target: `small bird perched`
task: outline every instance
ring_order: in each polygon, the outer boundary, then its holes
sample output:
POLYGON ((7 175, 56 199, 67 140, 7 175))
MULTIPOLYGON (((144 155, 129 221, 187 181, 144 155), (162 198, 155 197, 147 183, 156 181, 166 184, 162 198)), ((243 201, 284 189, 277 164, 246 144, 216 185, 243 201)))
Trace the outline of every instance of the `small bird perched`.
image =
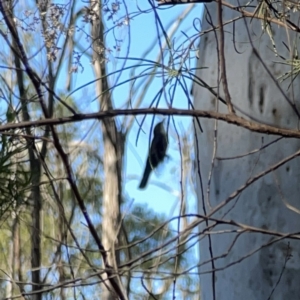
POLYGON ((146 187, 148 180, 152 170, 156 168, 163 160, 166 155, 166 152, 168 144, 168 138, 163 125, 164 121, 157 123, 156 125, 153 132, 153 137, 150 149, 150 153, 148 155, 146 165, 141 183, 140 182, 139 188, 142 189, 146 187))

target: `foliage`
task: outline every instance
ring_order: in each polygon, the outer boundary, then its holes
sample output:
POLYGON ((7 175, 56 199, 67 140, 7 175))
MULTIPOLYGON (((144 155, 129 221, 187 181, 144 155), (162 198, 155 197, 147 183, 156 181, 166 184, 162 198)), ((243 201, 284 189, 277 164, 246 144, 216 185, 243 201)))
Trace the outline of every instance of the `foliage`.
MULTIPOLYGON (((218 7, 231 10, 234 18, 222 21, 222 12, 216 22, 206 13, 210 28, 203 32, 198 5, 164 6, 165 2, 176 4, 180 1, 159 1, 161 6, 152 1, 124 2, 107 0, 86 2, 26 1, 26 5, 22 2, 0 1, 1 74, 0 93, 1 101, 0 200, 0 246, 5 258, 1 262, 0 299, 22 298, 43 299, 50 298, 107 299, 111 296, 123 299, 199 299, 199 256, 196 248, 202 236, 197 231, 199 223, 205 223, 204 236, 209 230, 208 217, 196 215, 194 187, 195 178, 192 174, 192 166, 200 163, 192 150, 195 131, 204 132, 199 118, 223 121, 260 133, 299 138, 299 131, 282 128, 258 122, 232 104, 227 82, 223 41, 229 24, 233 24, 232 38, 235 51, 239 53, 234 27, 237 20, 243 18, 250 29, 253 20, 260 19, 260 29, 254 28, 257 37, 268 36, 270 50, 277 65, 285 65, 285 71, 280 70, 273 79, 288 82, 288 89, 299 75, 298 43, 296 39, 289 44, 276 38, 276 26, 297 33, 300 29, 295 21, 299 14, 299 5, 293 1, 259 0, 256 6, 251 2, 231 4, 223 1, 218 7), (142 169, 137 161, 148 152, 154 126, 163 114, 170 142, 169 161, 152 178, 159 177, 144 194, 138 193, 133 183, 142 169), (212 31, 216 36, 219 74, 217 87, 198 74, 202 70, 211 71, 208 65, 196 63, 200 56, 198 45, 212 31), (216 103, 216 110, 195 110, 190 91, 192 85, 209 91, 211 98, 207 100, 216 103), (148 200, 158 203, 157 210, 166 205, 166 213, 162 214, 144 204, 148 200), (218 103, 227 105, 228 114, 219 110, 218 103), (280 52, 283 44, 290 57, 280 52), (172 208, 170 203, 175 197, 176 205, 172 208), (184 116, 193 120, 192 124, 187 122, 184 116)), ((295 105, 289 102, 294 111, 300 116, 295 105)), ((210 180, 206 191, 209 196, 210 180)), ((215 225, 220 221, 211 220, 215 225)))

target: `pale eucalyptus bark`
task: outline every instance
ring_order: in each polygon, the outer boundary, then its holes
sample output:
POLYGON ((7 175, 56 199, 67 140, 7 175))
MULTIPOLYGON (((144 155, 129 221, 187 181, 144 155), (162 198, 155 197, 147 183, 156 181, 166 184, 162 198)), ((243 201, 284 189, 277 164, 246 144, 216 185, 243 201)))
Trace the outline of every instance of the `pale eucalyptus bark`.
MULTIPOLYGON (((292 299, 299 298, 300 292, 299 278, 300 262, 298 251, 300 244, 298 240, 290 240, 271 234, 250 233, 252 229, 237 232, 237 227, 218 224, 211 231, 220 233, 212 235, 210 241, 204 227, 208 225, 203 223, 199 231, 206 233, 200 243, 200 263, 209 262, 199 267, 203 300, 266 299, 272 295, 271 299, 292 299), (244 260, 239 260, 256 250, 259 250, 244 260), (218 257, 213 266, 210 260, 218 257), (225 230, 236 230, 226 234, 225 230), (289 254, 293 255, 286 263, 289 254)), ((281 60, 274 56, 269 36, 261 33, 261 21, 241 19, 235 22, 235 32, 232 24, 224 27, 225 37, 225 51, 228 85, 234 107, 240 109, 259 122, 270 124, 282 128, 298 128, 299 120, 296 111, 299 107, 300 86, 298 77, 293 83, 292 87, 287 91, 290 80, 282 85, 283 90, 296 106, 289 104, 276 84, 276 77, 289 69, 273 62, 281 60), (251 38, 255 49, 250 45, 251 38), (266 71, 263 61, 270 72, 266 71)), ((269 147, 256 153, 239 158, 233 158, 259 148, 279 137, 256 133, 224 122, 216 122, 217 131, 216 142, 214 144, 215 120, 202 120, 203 133, 197 130, 196 150, 198 157, 195 170, 197 174, 201 174, 201 179, 197 177, 197 191, 199 207, 199 213, 208 215, 215 207, 224 201, 251 178, 261 172, 269 169, 281 160, 299 150, 300 142, 296 139, 282 139, 269 147), (230 160, 217 159, 231 156, 230 160), (212 173, 210 186, 209 181, 210 171, 212 173)), ((285 233, 299 232, 300 222, 299 214, 300 174, 300 160, 296 158, 266 175, 245 189, 215 213, 211 216, 218 219, 232 220, 263 230, 285 233), (287 201, 296 211, 288 208, 287 201)), ((196 75, 213 87, 220 86, 219 92, 221 96, 225 96, 218 77, 218 56, 216 38, 218 32, 211 32, 201 36, 198 67, 209 67, 197 71, 196 75)), ((194 84, 193 91, 196 109, 217 110, 226 114, 227 110, 223 103, 216 104, 218 100, 205 88, 194 84)), ((290 57, 282 41, 289 45, 293 45, 296 34, 284 28, 273 25, 278 52, 288 58, 290 57)), ((208 13, 204 13, 202 31, 209 30, 212 22, 218 27, 217 2, 207 5, 208 13)), ((223 23, 240 15, 234 10, 223 8, 223 23)), ((246 1, 228 1, 235 6, 245 4, 246 1)))
MULTIPOLYGON (((103 162, 104 171, 103 192, 102 227, 102 241, 104 248, 107 252, 107 262, 111 269, 108 273, 113 275, 114 287, 110 282, 106 281, 107 285, 103 285, 104 292, 101 299, 116 299, 115 290, 118 285, 119 290, 118 294, 122 293, 125 300, 126 298, 118 272, 119 258, 119 253, 115 250, 118 246, 120 241, 121 219, 120 207, 122 200, 122 170, 125 138, 121 131, 117 131, 116 120, 112 118, 104 118, 100 126, 102 134, 104 151, 103 162)), ((96 92, 99 96, 99 103, 100 111, 112 110, 113 109, 111 96, 108 83, 106 76, 106 72, 104 56, 105 52, 104 27, 102 20, 101 3, 94 4, 92 8, 97 18, 93 21, 92 28, 94 63, 94 68, 95 76, 99 79, 96 84, 96 92)))

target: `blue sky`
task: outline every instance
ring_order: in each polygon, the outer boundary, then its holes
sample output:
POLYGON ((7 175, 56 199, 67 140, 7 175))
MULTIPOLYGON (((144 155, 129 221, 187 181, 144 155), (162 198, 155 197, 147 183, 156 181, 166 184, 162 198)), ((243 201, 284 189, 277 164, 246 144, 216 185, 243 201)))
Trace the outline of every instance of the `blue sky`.
MULTIPOLYGON (((142 127, 144 132, 140 133, 137 145, 136 141, 139 125, 135 121, 127 140, 124 179, 124 190, 129 198, 137 202, 147 202, 156 212, 167 212, 178 203, 180 192, 179 178, 180 160, 176 132, 172 124, 169 129, 169 140, 168 157, 163 164, 151 176, 147 187, 144 191, 137 188, 143 172, 149 145, 149 138, 152 116, 148 116, 142 127)), ((148 1, 140 0, 136 1, 126 0, 127 9, 131 18, 128 26, 124 25, 120 27, 116 26, 115 30, 108 30, 107 39, 107 45, 112 51, 109 56, 110 60, 107 64, 107 69, 111 72, 118 70, 124 65, 124 60, 117 57, 144 58, 150 60, 155 60, 160 50, 157 29, 156 17, 148 1), (116 39, 122 41, 119 53, 114 48, 116 39), (150 47, 150 51, 145 55, 145 50, 150 47), (128 33, 130 26, 130 36, 128 33)), ((193 7, 183 20, 174 37, 171 41, 175 48, 187 37, 197 33, 193 26, 194 22, 199 28, 199 21, 194 21, 202 17, 203 5, 199 4, 189 5, 166 6, 156 10, 167 33, 179 19, 182 13, 193 7)), ((84 67, 83 71, 79 68, 78 73, 72 73, 72 84, 70 93, 75 100, 81 112, 93 112, 98 111, 98 103, 93 84, 80 88, 95 79, 91 63, 86 56, 82 56, 81 62, 84 67)), ((157 77, 152 83, 144 97, 140 107, 148 107, 150 103, 163 84, 163 80, 167 79, 166 72, 164 77, 157 77)), ((113 90, 114 103, 116 108, 124 108, 124 104, 127 100, 130 90, 130 84, 126 83, 113 90)), ((80 38, 82 49, 76 50, 84 50, 89 48, 89 41, 86 34, 89 28, 86 23, 82 22, 82 18, 76 23, 79 27, 75 28, 76 39, 80 38)), ((180 88, 176 88, 173 101, 173 107, 182 108, 187 108, 187 101, 186 96, 180 88)), ((188 130, 191 132, 191 118, 185 117, 175 117, 176 128, 180 134, 188 130)), ((60 72, 56 92, 63 95, 66 93, 66 75, 71 71, 66 69, 67 65, 65 63, 65 70, 60 72)), ((129 79, 130 70, 109 78, 111 84, 120 83, 129 79)), ((41 55, 32 56, 33 49, 31 48, 28 53, 35 68, 40 68, 45 65, 45 61, 41 61, 41 55)), ((125 15, 124 5, 121 3, 121 10, 113 19, 107 22, 108 29, 114 25, 116 21, 123 20, 125 15)), ((82 122, 81 126, 85 133, 90 130, 90 125, 97 122, 82 122)), ((166 108, 166 103, 167 89, 157 107, 166 108)), ((39 41, 40 35, 36 35, 35 43, 36 51, 39 51, 43 41, 39 41)), ((190 67, 196 67, 196 59, 190 59, 190 67)), ((134 65, 138 61, 127 60, 126 66, 134 65)), ((164 51, 165 58, 164 64, 168 64, 168 51, 164 51)), ((159 116, 155 116, 154 124, 163 119, 159 116)), ((192 81, 188 81, 188 90, 190 91, 192 81)), ((24 18, 24 11, 20 11, 20 18, 24 18)), ((141 67, 140 74, 147 68, 141 67)), ((159 42, 164 43, 164 36, 159 42)), ((142 116, 136 118, 141 122, 142 116)), ((83 4, 78 1, 78 7, 83 4)), ((63 35, 60 41, 64 40, 63 35)))
MULTIPOLYGON (((169 142, 168 157, 160 168, 152 174, 145 190, 139 190, 138 185, 143 173, 149 145, 149 138, 152 116, 148 116, 143 125, 143 131, 140 136, 136 145, 136 139, 139 127, 137 122, 134 122, 127 140, 124 172, 123 179, 125 196, 135 203, 142 203, 149 206, 158 213, 165 213, 167 217, 177 215, 181 196, 180 185, 180 156, 175 128, 172 124, 169 129, 169 142)), ((126 56, 154 60, 160 51, 154 12, 150 10, 150 4, 145 0, 138 1, 126 0, 129 12, 135 11, 136 15, 130 20, 130 37, 128 33, 128 25, 118 28, 107 35, 107 44, 112 50, 107 67, 110 72, 117 70, 122 66, 125 60, 116 58, 126 56), (122 40, 120 53, 114 50, 115 38, 122 40), (137 3, 140 10, 149 10, 148 12, 139 13, 137 9, 137 3), (150 50, 146 57, 143 53, 151 46, 150 50)), ((81 62, 84 67, 83 73, 79 68, 78 73, 72 75, 72 85, 70 93, 75 100, 80 112, 95 112, 99 110, 97 101, 93 84, 85 85, 95 79, 89 58, 83 56, 81 62)), ((186 37, 183 33, 189 36, 197 33, 193 27, 193 21, 197 18, 201 18, 203 5, 198 3, 183 21, 171 42, 176 46, 180 44, 186 37)), ((165 7, 156 11, 167 32, 177 20, 182 12, 187 10, 190 5, 181 5, 176 7, 165 7)), ((113 90, 114 103, 116 108, 122 108, 129 95, 130 85, 126 83, 113 90)), ((147 107, 163 84, 164 77, 157 77, 152 83, 142 101, 141 107, 147 107)), ((180 136, 184 133, 188 132, 191 141, 193 137, 190 117, 175 117, 175 124, 180 136)), ((56 94, 66 95, 66 76, 69 72, 65 63, 64 69, 59 75, 58 83, 56 87, 56 94)), ((176 92, 173 101, 173 107, 182 108, 187 108, 187 101, 186 96, 180 88, 176 88, 176 92)), ((79 21, 76 30, 76 37, 82 37, 81 46, 84 50, 89 47, 90 41, 85 42, 86 36, 83 30, 88 27, 79 21)), ((80 123, 83 136, 90 131, 90 127, 94 124, 94 130, 93 134, 99 132, 99 121, 90 121, 80 123)), ((32 56, 30 61, 35 68, 40 71, 41 67, 47 65, 41 55, 32 56)), ((27 49, 29 55, 36 51, 45 51, 39 48, 44 42, 40 40, 39 30, 35 36, 34 47, 27 49)), ((192 192, 194 187, 190 186, 187 190, 190 211, 196 212, 195 198, 192 192)), ((127 81, 131 72, 122 72, 118 82, 127 81)), ((165 98, 168 94, 167 90, 159 104, 160 109, 167 107, 165 98)), ((196 59, 191 59, 190 67, 196 67, 196 59)), ((154 125, 161 120, 161 116, 155 116, 154 125)), ((112 85, 116 83, 118 77, 110 78, 112 85)), ((136 63, 128 60, 125 66, 129 66, 136 63)), ((191 82, 188 82, 188 92, 191 87, 191 82)), ((122 18, 121 11, 117 17, 122 18)), ((142 116, 136 118, 141 122, 142 116)), ((6 105, 1 107, 5 111, 6 105)), ((194 149, 191 145, 191 154, 194 149)), ((142 66, 140 73, 144 72, 142 66)), ((167 65, 167 59, 163 62, 167 65)), ((164 43, 163 37, 160 42, 164 43)), ((168 52, 164 54, 168 57, 168 52)))
MULTIPOLYGON (((175 130, 172 125, 169 129, 169 140, 168 157, 163 164, 152 174, 145 190, 139 190, 138 186, 143 172, 149 145, 149 138, 152 116, 148 116, 142 128, 144 132, 140 133, 137 145, 136 142, 139 126, 135 121, 129 135, 127 141, 124 174, 124 190, 127 197, 136 203, 146 203, 157 212, 163 212, 170 216, 174 215, 174 209, 178 206, 180 199, 180 158, 175 130)), ((145 58, 151 60, 155 60, 160 50, 159 46, 155 16, 148 1, 126 1, 127 8, 130 15, 130 36, 128 32, 129 27, 124 25, 108 31, 107 38, 107 46, 112 50, 107 67, 110 72, 118 70, 123 66, 124 60, 117 57, 145 58), (119 53, 115 50, 116 40, 122 41, 119 53), (145 51, 151 47, 146 57, 145 51)), ((193 24, 200 26, 199 21, 194 20, 201 18, 203 10, 203 4, 196 4, 183 20, 172 41, 175 47, 181 44, 186 37, 196 34, 193 24)), ((181 14, 191 8, 190 4, 173 7, 167 6, 156 10, 167 33, 170 31, 178 21, 181 14)), ((87 101, 97 98, 92 84, 72 94, 75 99, 81 99, 85 101, 79 101, 80 109, 85 112, 98 111, 98 101, 87 101)), ((95 79, 89 60, 83 57, 82 61, 85 70, 74 75, 72 90, 73 90, 95 79)), ((130 92, 130 84, 121 84, 121 85, 113 91, 114 107, 123 108, 130 92)), ((148 107, 153 98, 161 87, 166 76, 155 78, 144 97, 140 107, 148 107)), ((176 117, 175 122, 179 134, 187 131, 191 132, 191 118, 185 117, 176 117)), ((173 101, 173 107, 182 108, 187 108, 187 101, 186 96, 180 88, 176 88, 176 92, 173 101)), ((122 83, 130 78, 130 70, 109 77, 111 84, 122 83)), ((125 7, 121 5, 121 11, 111 20, 106 23, 108 29, 117 21, 123 20, 125 7)), ((194 213, 196 208, 192 192, 192 187, 189 187, 189 202, 194 213)), ((166 92, 162 98, 158 107, 163 108, 167 107, 165 99, 166 92)), ((137 65, 137 61, 127 60, 126 66, 137 65)), ((190 67, 196 67, 196 59, 190 59, 190 67)), ((86 122, 82 126, 87 131, 91 123, 86 122)), ((156 116, 154 124, 163 119, 160 116, 156 116)), ((144 72, 147 67, 140 67, 140 75, 144 72)), ((79 31, 77 35, 84 39, 85 35, 79 31)), ((191 81, 187 81, 189 92, 191 87, 191 81)), ((168 57, 168 50, 163 54, 168 57)), ((162 36, 161 43, 166 42, 162 36)), ((142 116, 136 118, 141 122, 142 116)), ((168 58, 163 63, 167 64, 168 58)), ((198 46, 199 41, 194 46, 198 46)))
MULTIPOLYGON (((149 144, 149 136, 152 116, 148 116, 143 126, 143 130, 147 133, 141 133, 136 146, 136 138, 138 130, 138 124, 135 122, 128 138, 124 184, 128 197, 136 202, 142 203, 146 203, 156 211, 173 215, 173 210, 179 202, 180 190, 179 180, 180 166, 180 156, 178 152, 178 143, 173 126, 171 126, 169 134, 170 140, 168 151, 169 156, 156 172, 151 175, 147 188, 144 190, 139 190, 138 185, 143 172, 149 144)), ((143 14, 131 20, 131 45, 129 53, 129 57, 143 57, 142 54, 154 40, 156 43, 152 51, 148 54, 147 59, 154 59, 157 57, 159 50, 154 13, 143 14)), ((183 22, 175 35, 175 44, 179 44, 184 38, 181 30, 190 35, 195 34, 193 27, 193 20, 202 16, 202 4, 197 4, 183 22)), ((175 7, 168 7, 158 10, 158 14, 167 31, 169 25, 175 22, 183 11, 188 9, 188 5, 182 5, 175 7)), ((141 107, 147 107, 155 95, 162 85, 162 78, 156 78, 143 101, 141 107)), ((187 108, 186 95, 178 88, 175 95, 174 102, 174 106, 180 108, 187 108)), ((183 117, 176 117, 177 129, 181 132, 190 128, 191 118, 183 117)), ((114 94, 114 100, 122 98, 122 88, 114 94)), ((144 1, 138 1, 143 4, 143 9, 149 8, 148 2, 144 1)), ((191 67, 196 67, 196 59, 191 60, 191 67)), ((135 2, 129 2, 129 7, 135 8, 135 2)), ((166 107, 165 101, 161 101, 159 107, 166 107)), ((163 118, 156 116, 154 123, 156 123, 163 118)), ((187 83, 191 86, 191 82, 187 83)), ((141 120, 141 116, 137 119, 141 120)))

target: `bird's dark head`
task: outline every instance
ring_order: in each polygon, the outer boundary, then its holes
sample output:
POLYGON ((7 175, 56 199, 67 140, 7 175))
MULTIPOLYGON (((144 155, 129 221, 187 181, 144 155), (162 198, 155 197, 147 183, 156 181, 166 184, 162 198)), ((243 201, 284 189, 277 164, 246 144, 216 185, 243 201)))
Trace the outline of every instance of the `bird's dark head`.
POLYGON ((161 133, 165 133, 164 125, 162 124, 164 124, 164 120, 156 124, 155 128, 154 129, 154 135, 161 134, 161 133))

